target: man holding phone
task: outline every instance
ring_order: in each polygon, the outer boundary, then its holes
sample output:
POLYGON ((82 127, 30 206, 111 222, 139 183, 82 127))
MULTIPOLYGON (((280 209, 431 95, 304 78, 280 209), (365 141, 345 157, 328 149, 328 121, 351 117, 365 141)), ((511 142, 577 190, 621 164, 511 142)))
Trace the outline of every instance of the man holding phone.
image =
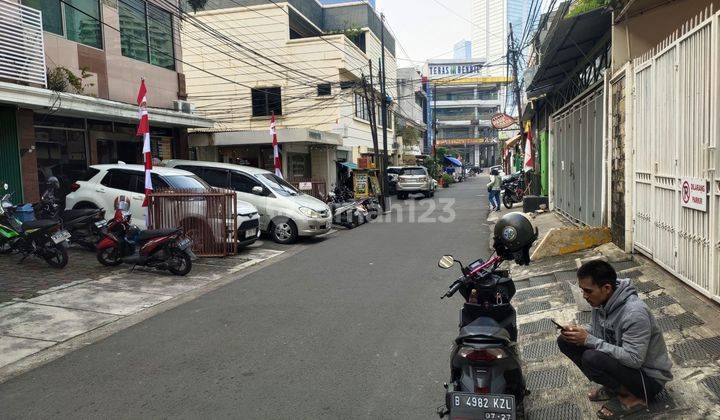
POLYGON ((588 379, 600 384, 601 388, 591 391, 587 397, 592 401, 608 401, 597 413, 598 417, 604 419, 620 418, 647 408, 647 401, 662 390, 666 382, 672 379, 671 369, 672 365, 660 328, 647 306, 638 296, 635 288, 629 279, 618 280, 614 268, 605 261, 595 260, 583 264, 577 271, 578 282, 586 301, 593 307, 591 324, 587 326, 568 325, 560 327, 561 333, 557 342, 561 351, 576 364, 588 379))

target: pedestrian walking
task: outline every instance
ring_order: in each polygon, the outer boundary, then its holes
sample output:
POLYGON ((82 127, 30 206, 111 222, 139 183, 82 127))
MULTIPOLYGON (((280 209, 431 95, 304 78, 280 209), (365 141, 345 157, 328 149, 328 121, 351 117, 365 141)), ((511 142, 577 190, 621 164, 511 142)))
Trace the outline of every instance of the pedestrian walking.
POLYGON ((489 196, 489 200, 491 208, 491 211, 500 211, 500 195, 502 180, 496 168, 491 171, 491 180, 487 185, 489 196))

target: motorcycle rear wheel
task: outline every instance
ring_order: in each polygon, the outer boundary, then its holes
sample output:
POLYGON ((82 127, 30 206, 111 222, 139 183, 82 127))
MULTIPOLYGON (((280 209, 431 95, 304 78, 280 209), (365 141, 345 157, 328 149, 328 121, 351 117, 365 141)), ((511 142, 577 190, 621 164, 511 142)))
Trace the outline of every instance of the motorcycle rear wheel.
POLYGON ((61 244, 55 244, 49 241, 45 246, 42 251, 42 257, 51 267, 60 269, 65 267, 68 263, 69 259, 66 248, 61 244))
POLYGON ((119 249, 116 247, 112 247, 98 250, 96 255, 97 259, 102 265, 107 266, 119 266, 122 262, 119 255, 119 249))
POLYGON ((509 195, 505 195, 503 198, 503 202, 504 206, 508 209, 511 209, 514 203, 513 199, 509 195))
POLYGON ((172 252, 170 261, 168 263, 168 270, 172 273, 179 276, 185 276, 191 271, 192 267, 192 262, 190 257, 187 253, 177 250, 173 250, 172 252))

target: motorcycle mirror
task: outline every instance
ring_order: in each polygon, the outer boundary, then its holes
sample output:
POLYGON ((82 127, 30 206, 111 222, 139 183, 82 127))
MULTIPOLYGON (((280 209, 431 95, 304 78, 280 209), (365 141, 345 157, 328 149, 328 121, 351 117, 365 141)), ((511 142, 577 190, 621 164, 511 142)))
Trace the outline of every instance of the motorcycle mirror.
POLYGON ((6 183, 5 184, 4 182, 3 187, 6 192, 9 188, 9 185, 6 183))
POLYGON ((456 262, 452 255, 445 255, 438 260, 438 265, 440 268, 447 269, 451 268, 455 263, 456 262))

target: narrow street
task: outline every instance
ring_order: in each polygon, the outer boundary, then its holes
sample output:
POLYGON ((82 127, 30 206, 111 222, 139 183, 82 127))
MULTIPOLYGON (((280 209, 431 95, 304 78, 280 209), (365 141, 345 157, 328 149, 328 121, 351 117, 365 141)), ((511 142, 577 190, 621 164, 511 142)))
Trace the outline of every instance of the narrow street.
POLYGON ((434 199, 393 201, 402 208, 390 218, 355 230, 343 230, 324 239, 312 241, 305 250, 243 278, 0 385, 0 403, 3 418, 33 417, 71 418, 108 417, 137 418, 198 418, 210 415, 215 418, 433 418, 435 408, 444 403, 443 382, 447 380, 449 348, 455 335, 458 301, 438 299, 457 273, 440 270, 435 264, 441 254, 451 254, 463 261, 487 256, 486 195, 482 176, 437 192, 434 199))

